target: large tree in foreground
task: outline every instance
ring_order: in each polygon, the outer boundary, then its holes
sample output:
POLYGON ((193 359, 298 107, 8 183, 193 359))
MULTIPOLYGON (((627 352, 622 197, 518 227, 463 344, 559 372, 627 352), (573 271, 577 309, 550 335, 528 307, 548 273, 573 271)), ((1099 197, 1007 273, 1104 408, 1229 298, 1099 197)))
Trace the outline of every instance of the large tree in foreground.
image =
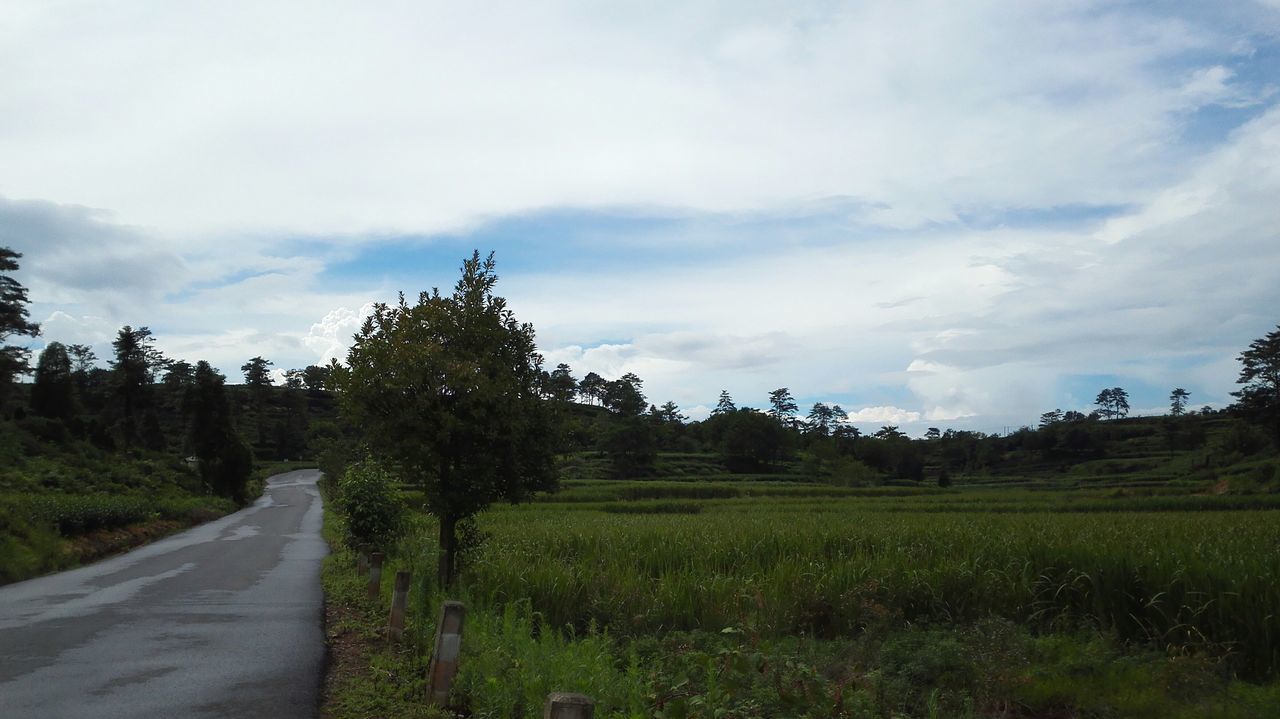
POLYGON ((478 252, 463 262, 462 275, 452 294, 422 293, 415 305, 407 304, 402 294, 397 306, 377 305, 356 336, 345 366, 336 369, 334 379, 346 419, 363 430, 366 446, 405 480, 422 484, 428 511, 439 519, 441 548, 438 573, 442 585, 452 583, 456 569, 456 525, 496 501, 517 501, 554 486, 552 411, 540 397, 541 356, 536 351, 533 326, 516 320, 503 299, 492 292, 497 279, 492 253, 483 261, 478 252))

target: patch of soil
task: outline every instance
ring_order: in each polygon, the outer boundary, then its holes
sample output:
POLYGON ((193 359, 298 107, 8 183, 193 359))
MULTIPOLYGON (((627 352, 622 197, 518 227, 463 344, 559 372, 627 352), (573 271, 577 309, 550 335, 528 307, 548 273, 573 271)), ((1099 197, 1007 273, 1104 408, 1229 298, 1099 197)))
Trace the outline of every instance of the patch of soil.
POLYGON ((157 520, 155 521, 135 524, 120 528, 96 530, 86 534, 68 538, 66 542, 68 552, 82 563, 87 563, 116 554, 121 553, 192 526, 192 523, 175 520, 157 520))
POLYGON ((367 673, 368 669, 367 645, 356 630, 345 628, 355 626, 360 615, 351 607, 341 605, 326 598, 324 610, 325 620, 324 627, 326 642, 326 662, 321 695, 321 716, 324 719, 333 715, 324 709, 331 706, 335 690, 344 680, 367 673))

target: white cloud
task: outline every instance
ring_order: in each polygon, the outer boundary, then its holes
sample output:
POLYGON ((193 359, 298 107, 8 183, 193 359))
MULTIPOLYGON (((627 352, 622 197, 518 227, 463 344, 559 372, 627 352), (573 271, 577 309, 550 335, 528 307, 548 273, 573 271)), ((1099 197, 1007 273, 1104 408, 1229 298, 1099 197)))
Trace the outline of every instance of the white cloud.
MULTIPOLYGON (((317 1, 303 17, 285 2, 225 3, 197 8, 154 2, 119 8, 9 2, 0 33, 0 193, 63 203, 0 200, 0 243, 25 251, 22 273, 50 339, 106 341, 120 324, 151 324, 164 352, 235 371, 249 356, 266 355, 281 369, 342 357, 371 300, 392 298, 390 280, 343 280, 331 272, 345 245, 468 228, 526 211, 565 207, 638 214, 655 207, 678 219, 639 237, 601 234, 572 251, 665 248, 677 259, 653 268, 622 264, 505 272, 501 287, 520 319, 534 322, 548 360, 611 377, 635 371, 656 403, 672 398, 697 417, 724 387, 744 406, 764 406, 769 389, 786 384, 799 398, 834 398, 881 422, 1021 422, 1063 402, 1067 374, 1106 374, 1188 385, 1199 403, 1225 399, 1240 346, 1270 328, 1280 299, 1280 115, 1254 50, 1275 45, 1276 14, 1259 4, 1215 4, 1212 9, 1005 2, 885 2, 848 5, 651 4, 602 12, 590 5, 391 4, 375 10, 317 1), (1221 141, 1187 140, 1183 130, 1207 106, 1253 109, 1257 117, 1221 141), (1070 219, 1072 208, 1130 208, 1100 223, 1070 219), (1015 221, 1020 211, 1064 214, 1063 222, 1015 221), (974 214, 993 217, 992 226, 956 221, 974 214), (804 221, 815 214, 829 219, 818 231, 804 221), (294 249, 299 238, 326 249, 294 249)), ((423 287, 452 284, 452 267, 388 271, 423 287)), ((548 241, 538 251, 553 258, 566 248, 548 241)))
POLYGON ((64 344, 82 344, 98 347, 108 344, 115 337, 118 327, 100 317, 90 316, 73 316, 60 310, 55 310, 39 323, 43 337, 48 341, 58 341, 64 344))
POLYGON ((670 206, 712 211, 756 210, 833 196, 858 197, 872 204, 876 221, 897 227, 953 218, 957 207, 991 204, 1023 206, 1124 202, 1156 184, 1186 155, 1173 141, 1186 103, 1216 101, 1232 93, 1233 77, 1221 64, 1206 64, 1186 80, 1158 70, 1187 52, 1228 51, 1239 36, 1138 8, 1008 2, 956 3, 890 0, 845 5, 811 2, 766 5, 669 3, 599 10, 594 5, 395 3, 373 9, 332 2, 312 2, 304 15, 286 2, 230 2, 197 7, 155 1, 131 7, 15 3, 0 43, 0 157, 0 187, 12 194, 111 208, 128 221, 173 234, 217 234, 229 230, 340 233, 458 229, 486 217, 550 206, 670 206))
POLYGON ((330 311, 319 321, 312 324, 307 335, 302 341, 305 346, 316 354, 317 360, 314 364, 324 365, 335 359, 344 362, 347 350, 351 344, 351 337, 358 331, 364 320, 373 313, 373 303, 366 303, 357 310, 352 310, 346 307, 340 307, 330 311))
POLYGON ((865 408, 849 413, 848 421, 852 423, 871 423, 876 424, 899 425, 916 422, 921 419, 921 413, 891 406, 874 406, 865 408))

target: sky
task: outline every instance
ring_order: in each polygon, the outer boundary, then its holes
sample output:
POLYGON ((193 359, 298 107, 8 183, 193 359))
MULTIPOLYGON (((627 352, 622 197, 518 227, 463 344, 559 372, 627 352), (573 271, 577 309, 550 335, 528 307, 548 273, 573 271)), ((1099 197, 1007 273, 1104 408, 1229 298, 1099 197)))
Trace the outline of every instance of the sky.
POLYGON ((917 437, 927 426, 1001 432, 1056 408, 1089 411, 1100 388, 1126 387, 1135 413, 1164 413, 1172 387, 1188 388, 1193 406, 1229 404, 1244 346, 1280 325, 1280 0, 1197 2, 1004 1, 487 3, 215 2, 8 0, 0 6, 0 243, 25 254, 15 278, 27 286, 44 342, 89 343, 105 358, 121 325, 148 326, 168 357, 210 361, 236 382, 247 358, 265 356, 280 370, 340 359, 371 304, 454 284, 463 257, 495 251, 502 294, 520 320, 533 323, 549 368, 565 361, 576 375, 638 373, 651 402, 675 401, 692 418, 704 417, 723 388, 742 406, 767 407, 769 390, 788 386, 801 405, 838 402, 863 429, 896 424, 917 437))

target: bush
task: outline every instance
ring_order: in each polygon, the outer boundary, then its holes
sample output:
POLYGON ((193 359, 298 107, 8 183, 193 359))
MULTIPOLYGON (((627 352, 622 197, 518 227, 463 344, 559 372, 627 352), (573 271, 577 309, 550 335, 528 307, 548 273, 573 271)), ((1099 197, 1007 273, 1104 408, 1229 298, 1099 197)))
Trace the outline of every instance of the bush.
POLYGON ((367 459, 347 468, 338 484, 337 510, 345 519, 346 543, 354 548, 365 542, 384 550, 393 546, 403 527, 406 509, 405 502, 398 488, 398 482, 374 461, 367 459))

